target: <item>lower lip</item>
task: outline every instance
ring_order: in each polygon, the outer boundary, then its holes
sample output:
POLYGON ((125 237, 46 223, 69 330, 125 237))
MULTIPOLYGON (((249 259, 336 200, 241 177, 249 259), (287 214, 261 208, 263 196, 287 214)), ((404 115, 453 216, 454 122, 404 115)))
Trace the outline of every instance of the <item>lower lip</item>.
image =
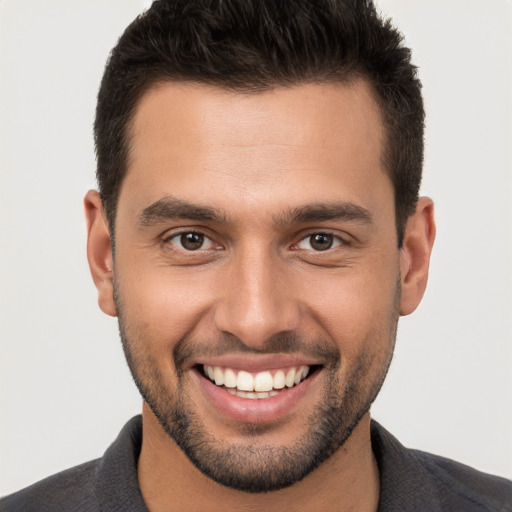
POLYGON ((312 386, 320 372, 316 371, 303 381, 291 388, 285 388, 275 396, 262 399, 248 399, 229 394, 225 388, 217 386, 208 379, 202 376, 199 371, 193 370, 192 372, 209 401, 225 418, 245 423, 268 423, 276 421, 291 413, 312 386))

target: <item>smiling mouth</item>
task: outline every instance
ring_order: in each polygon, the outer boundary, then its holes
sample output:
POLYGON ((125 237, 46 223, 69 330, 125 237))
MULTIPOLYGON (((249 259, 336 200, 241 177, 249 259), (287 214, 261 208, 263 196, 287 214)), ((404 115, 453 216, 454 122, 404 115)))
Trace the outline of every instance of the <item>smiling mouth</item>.
POLYGON ((253 373, 242 370, 206 365, 201 365, 203 374, 213 383, 217 386, 223 389, 232 395, 242 398, 251 399, 267 399, 276 396, 285 391, 298 385, 319 368, 319 366, 297 366, 286 368, 269 370, 253 373))

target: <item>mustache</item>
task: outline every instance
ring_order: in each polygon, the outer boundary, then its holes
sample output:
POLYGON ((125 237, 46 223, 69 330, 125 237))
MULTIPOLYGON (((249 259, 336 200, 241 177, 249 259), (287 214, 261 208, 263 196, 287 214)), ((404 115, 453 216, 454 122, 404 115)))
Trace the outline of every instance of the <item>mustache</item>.
POLYGON ((323 366, 336 366, 340 364, 341 355, 338 347, 333 343, 329 343, 324 339, 308 339, 304 336, 294 333, 280 333, 272 336, 264 341, 259 348, 246 345, 241 339, 228 333, 222 333, 214 339, 200 340, 187 336, 181 339, 175 346, 173 350, 174 361, 178 372, 188 365, 200 354, 203 357, 217 357, 229 354, 251 354, 255 355, 270 354, 299 354, 312 357, 317 360, 322 361, 323 366))

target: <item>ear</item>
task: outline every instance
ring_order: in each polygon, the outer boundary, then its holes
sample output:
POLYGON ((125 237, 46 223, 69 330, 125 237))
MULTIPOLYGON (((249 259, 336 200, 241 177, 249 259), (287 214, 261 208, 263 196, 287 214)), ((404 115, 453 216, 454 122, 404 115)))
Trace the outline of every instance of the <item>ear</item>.
POLYGON ((114 299, 113 276, 113 259, 110 235, 106 218, 103 208, 102 202, 97 191, 91 190, 85 195, 84 202, 88 239, 87 237, 87 254, 89 266, 94 283, 98 291, 98 303, 102 311, 111 316, 116 316, 116 311, 114 299))
POLYGON ((401 292, 400 315, 407 315, 413 312, 419 304, 424 294, 427 283, 430 258, 435 236, 434 204, 430 198, 422 197, 418 202, 415 212, 407 221, 402 248, 400 252, 401 284, 401 292))

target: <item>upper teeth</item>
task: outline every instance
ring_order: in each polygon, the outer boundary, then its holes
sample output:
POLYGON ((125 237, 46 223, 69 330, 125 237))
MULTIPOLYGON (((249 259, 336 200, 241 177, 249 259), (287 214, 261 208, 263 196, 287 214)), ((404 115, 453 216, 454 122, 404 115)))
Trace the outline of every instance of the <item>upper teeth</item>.
POLYGON ((310 368, 309 366, 292 367, 292 368, 258 372, 254 374, 241 370, 236 370, 229 368, 214 367, 207 365, 203 366, 205 375, 217 385, 229 388, 236 388, 240 391, 249 391, 264 392, 282 389, 286 386, 290 388, 302 381, 308 375, 310 368))

